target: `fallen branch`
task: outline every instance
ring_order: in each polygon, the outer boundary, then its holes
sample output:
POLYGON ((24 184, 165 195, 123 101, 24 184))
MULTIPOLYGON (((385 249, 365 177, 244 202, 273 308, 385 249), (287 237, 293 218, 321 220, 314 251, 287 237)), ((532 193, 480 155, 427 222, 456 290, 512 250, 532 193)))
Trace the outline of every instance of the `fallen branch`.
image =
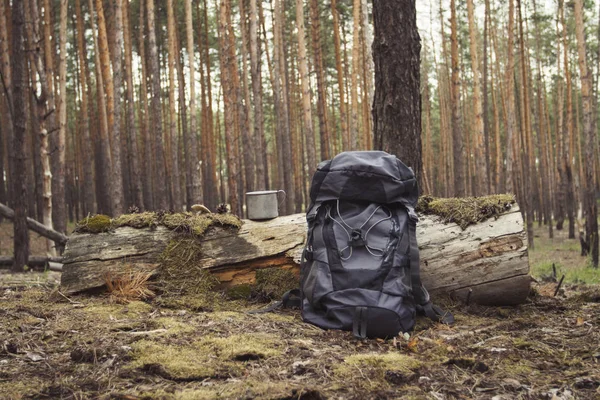
MULTIPOLYGON (((62 248, 66 243, 69 237, 59 232, 54 230, 47 227, 41 223, 31 218, 27 218, 27 224, 30 229, 35 232, 55 242, 58 246, 62 248)), ((14 210, 5 205, 0 202, 0 215, 11 220, 15 219, 14 218, 14 210)))

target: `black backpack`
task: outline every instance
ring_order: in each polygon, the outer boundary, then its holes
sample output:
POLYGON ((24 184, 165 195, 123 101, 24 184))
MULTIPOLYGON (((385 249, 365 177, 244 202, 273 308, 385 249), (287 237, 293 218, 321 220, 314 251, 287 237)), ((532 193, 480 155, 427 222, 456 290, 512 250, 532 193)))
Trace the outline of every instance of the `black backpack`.
MULTIPOLYGON (((453 317, 432 304, 429 294, 420 281, 419 254, 416 238, 417 215, 415 209, 418 197, 417 182, 413 171, 394 156, 381 151, 355 151, 342 153, 330 160, 320 163, 312 180, 310 192, 311 203, 307 212, 308 234, 301 264, 300 304, 304 321, 326 329, 338 329, 352 331, 356 337, 390 337, 413 330, 417 310, 430 318, 443 323, 454 323, 453 317)), ((284 299, 284 306, 290 297, 289 293, 284 299)))

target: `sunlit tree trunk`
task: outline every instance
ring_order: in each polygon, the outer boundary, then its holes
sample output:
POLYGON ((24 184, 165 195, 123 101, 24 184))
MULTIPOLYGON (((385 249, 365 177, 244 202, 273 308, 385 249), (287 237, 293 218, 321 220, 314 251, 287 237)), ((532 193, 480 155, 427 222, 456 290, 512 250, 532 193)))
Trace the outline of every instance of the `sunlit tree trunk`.
POLYGON ((583 7, 582 0, 575 0, 575 17, 576 33, 578 48, 578 60, 580 73, 581 83, 583 118, 583 127, 585 138, 586 155, 585 170, 586 189, 585 196, 586 234, 586 240, 589 246, 592 257, 592 264, 594 268, 598 268, 599 257, 598 226, 598 215, 595 189, 594 184, 594 163, 596 140, 596 134, 593 129, 592 90, 592 85, 591 68, 588 68, 586 49, 586 39, 584 33, 583 7))
POLYGON ((360 70, 360 12, 361 4, 360 0, 354 0, 353 5, 353 34, 352 41, 353 45, 352 50, 352 63, 351 86, 351 150, 361 150, 360 140, 361 136, 359 130, 359 108, 358 85, 358 80, 361 75, 360 70))

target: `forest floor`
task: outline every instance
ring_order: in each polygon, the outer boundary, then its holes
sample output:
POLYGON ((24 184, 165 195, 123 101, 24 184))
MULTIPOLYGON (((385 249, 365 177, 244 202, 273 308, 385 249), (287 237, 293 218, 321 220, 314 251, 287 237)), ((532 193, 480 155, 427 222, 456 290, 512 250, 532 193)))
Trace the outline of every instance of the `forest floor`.
POLYGON ((15 399, 214 399, 378 399, 401 398, 450 399, 600 399, 600 286, 574 282, 597 278, 598 272, 589 270, 575 243, 558 235, 550 242, 545 231, 537 228, 536 249, 530 252, 531 271, 538 280, 527 302, 517 307, 483 307, 445 302, 456 318, 456 324, 450 328, 421 318, 410 337, 398 337, 392 340, 355 340, 349 332, 324 331, 302 322, 298 311, 282 311, 264 314, 247 314, 247 310, 263 305, 217 298, 202 309, 193 309, 158 300, 117 304, 107 295, 63 296, 58 289, 59 273, 0 274, 0 398, 15 399), (553 262, 559 277, 573 270, 584 271, 568 277, 555 298, 556 283, 551 275, 553 262))

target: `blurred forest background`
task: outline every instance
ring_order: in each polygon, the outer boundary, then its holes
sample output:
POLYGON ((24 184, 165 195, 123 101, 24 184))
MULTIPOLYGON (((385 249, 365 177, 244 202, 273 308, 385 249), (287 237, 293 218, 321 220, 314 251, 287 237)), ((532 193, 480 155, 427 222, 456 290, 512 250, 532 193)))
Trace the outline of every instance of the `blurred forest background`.
MULTIPOLYGON (((219 203, 228 203, 235 214, 242 215, 245 191, 282 188, 288 193, 283 213, 303 212, 307 206, 309 181, 318 163, 342 151, 372 149, 374 78, 371 45, 373 39, 372 4, 364 0, 49 0, 0 0, 0 135, 0 202, 16 209, 24 208, 28 216, 64 233, 68 222, 96 213, 115 215, 137 210, 182 210, 200 202, 215 210, 219 203)), ((600 55, 600 2, 593 0, 450 0, 418 1, 417 9, 421 35, 422 157, 421 190, 437 196, 468 196, 514 192, 527 219, 530 243, 533 247, 533 223, 545 224, 550 238, 554 229, 566 229, 572 239, 584 231, 583 240, 593 244, 594 226, 582 227, 584 217, 597 227, 597 205, 591 201, 599 187, 598 102, 600 55)))

